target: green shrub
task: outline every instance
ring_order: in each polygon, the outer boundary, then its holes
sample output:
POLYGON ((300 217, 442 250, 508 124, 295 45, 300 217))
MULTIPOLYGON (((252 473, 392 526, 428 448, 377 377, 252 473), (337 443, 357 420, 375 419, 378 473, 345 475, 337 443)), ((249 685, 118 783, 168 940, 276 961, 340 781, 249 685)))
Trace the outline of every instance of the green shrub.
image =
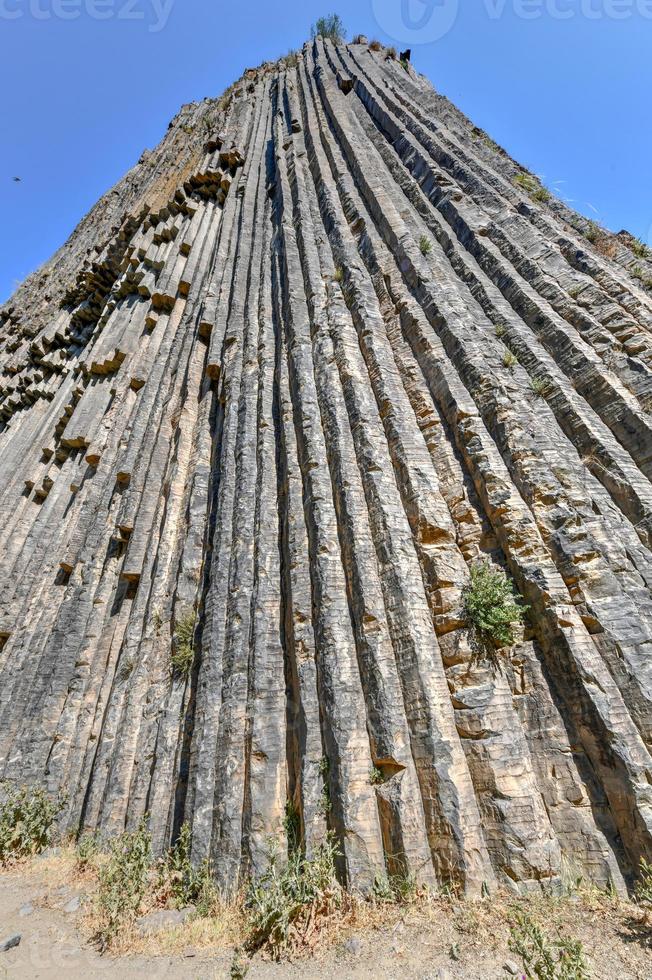
POLYGON ((401 60, 400 58, 400 63, 403 69, 407 72, 409 72, 409 63, 406 58, 402 58, 401 60))
POLYGON ((644 857, 640 860, 639 879, 636 884, 635 893, 639 902, 652 907, 652 863, 648 863, 644 857))
POLYGON ((526 980, 589 980, 591 974, 581 941, 562 938, 552 941, 536 922, 525 913, 517 912, 515 916, 515 923, 510 932, 509 949, 522 960, 526 980))
POLYGON ((644 287, 648 289, 652 288, 652 278, 646 276, 641 266, 637 265, 631 271, 632 277, 641 282, 644 287))
POLYGON ((319 36, 333 40, 336 43, 341 43, 345 41, 346 37, 346 30, 342 20, 338 14, 332 14, 318 18, 316 22, 311 29, 311 35, 313 39, 319 36))
POLYGON ((330 761, 325 754, 319 761, 318 766, 318 771, 324 782, 318 803, 318 811, 321 815, 326 816, 330 813, 332 806, 329 786, 327 782, 330 770, 330 761))
POLYGON ((314 858, 308 859, 298 851, 290 855, 286 865, 282 867, 275 852, 270 855, 268 870, 257 880, 250 884, 245 901, 248 923, 248 948, 252 951, 263 949, 276 960, 302 947, 308 939, 308 930, 312 930, 320 919, 325 919, 340 907, 342 900, 342 891, 336 879, 335 862, 340 853, 331 834, 317 847, 314 858))
POLYGON ((149 885, 152 866, 152 842, 144 817, 135 832, 123 834, 111 843, 108 862, 100 871, 96 906, 100 921, 95 938, 103 950, 109 946, 121 928, 133 922, 138 916, 149 885))
POLYGON ((397 52, 395 47, 391 46, 386 49, 386 58, 390 60, 397 60, 397 52))
POLYGON ((547 202, 551 199, 551 195, 547 188, 541 185, 533 191, 531 195, 533 199, 539 202, 547 202))
POLYGON ((537 377, 532 377, 530 381, 531 388, 536 397, 544 397, 548 387, 548 383, 545 378, 537 377))
POLYGON ((504 154, 505 151, 492 139, 486 134, 482 134, 482 140, 485 145, 495 153, 504 154))
POLYGON ((336 268, 333 278, 335 282, 342 283, 344 278, 344 269, 340 266, 336 268))
POLYGON ((373 896, 379 902, 404 905, 412 902, 416 899, 418 892, 418 886, 416 876, 413 872, 403 872, 391 875, 376 875, 373 886, 373 896))
POLYGON ((507 368, 511 370, 518 362, 518 358, 509 350, 504 353, 503 359, 503 365, 507 368))
POLYGON ((84 870, 92 865, 100 850, 100 839, 98 833, 88 833, 81 836, 78 841, 76 849, 77 863, 80 869, 84 870))
POLYGON ((42 789, 25 787, 16 788, 4 783, 1 788, 3 799, 0 809, 0 863, 31 856, 41 852, 50 845, 56 819, 63 806, 63 801, 50 798, 42 789))
POLYGON ((199 914, 209 914, 218 902, 217 890, 209 861, 204 861, 199 868, 192 867, 191 858, 191 842, 192 838, 190 826, 186 821, 182 826, 177 841, 160 862, 157 887, 158 899, 168 906, 183 908, 191 905, 195 905, 199 914))
POLYGON ((502 570, 494 567, 488 561, 473 565, 470 572, 471 581, 464 593, 465 615, 473 634, 473 639, 478 651, 496 663, 494 650, 510 646, 514 643, 514 627, 523 622, 528 607, 516 602, 513 585, 502 570))
POLYGON ((330 795, 330 790, 328 784, 323 785, 318 804, 318 812, 325 817, 331 812, 332 806, 330 795))
POLYGON ((427 236, 423 235, 419 241, 419 248, 423 256, 425 256, 431 253, 432 249, 432 243, 427 236))
POLYGON ((495 324, 495 334, 497 338, 501 338, 505 335, 506 331, 506 327, 501 323, 495 324))
POLYGON ((292 799, 288 799, 286 803, 284 819, 283 824, 288 844, 288 852, 293 853, 299 849, 301 845, 301 823, 300 812, 292 799))
POLYGON ((191 672, 194 660, 194 636, 196 621, 196 613, 192 611, 182 617, 177 623, 173 638, 173 647, 170 659, 172 671, 174 675, 187 678, 191 672))
POLYGON ((597 223, 593 221, 589 221, 588 225, 584 232, 586 239, 593 244, 598 240, 601 234, 601 230, 597 223))
POLYGON ((630 244, 631 251, 637 256, 641 258, 648 258, 650 255, 650 248, 640 239, 634 239, 630 244))
POLYGON ((369 781, 371 785, 376 785, 383 784, 385 780, 383 773, 381 769, 374 765, 370 768, 369 773, 369 781))
POLYGON ((522 189, 533 199, 540 202, 545 202, 551 199, 551 193, 545 188, 537 178, 532 175, 525 172, 521 172, 513 178, 514 184, 522 189))

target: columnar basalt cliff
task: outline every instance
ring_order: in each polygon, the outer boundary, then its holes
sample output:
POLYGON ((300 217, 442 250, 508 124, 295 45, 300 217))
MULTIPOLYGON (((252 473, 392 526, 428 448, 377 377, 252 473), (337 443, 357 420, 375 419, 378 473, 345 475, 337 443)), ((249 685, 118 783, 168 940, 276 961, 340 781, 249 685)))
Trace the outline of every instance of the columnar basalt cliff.
POLYGON ((0 776, 63 794, 63 826, 117 834, 148 812, 155 845, 164 848, 189 820, 195 861, 211 858, 219 884, 228 889, 265 866, 269 838, 282 839, 288 801, 308 854, 330 828, 339 838, 343 880, 365 889, 380 875, 406 869, 428 884, 451 882, 469 895, 500 884, 524 890, 557 885, 567 868, 621 890, 652 842, 652 264, 628 236, 603 233, 553 199, 407 64, 362 42, 342 46, 319 38, 297 55, 249 71, 224 97, 183 108, 164 139, 93 209, 58 253, 0 310, 0 776), (505 568, 530 611, 499 669, 474 653, 464 609, 471 568, 483 560, 505 568))

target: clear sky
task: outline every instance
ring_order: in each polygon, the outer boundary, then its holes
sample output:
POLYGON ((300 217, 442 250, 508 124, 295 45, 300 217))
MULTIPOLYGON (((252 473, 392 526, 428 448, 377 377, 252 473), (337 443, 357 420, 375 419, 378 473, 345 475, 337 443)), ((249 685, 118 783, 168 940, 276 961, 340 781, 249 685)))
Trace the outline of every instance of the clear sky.
POLYGON ((389 44, 411 38, 413 64, 491 136, 579 210, 615 230, 625 227, 652 244, 652 122, 652 0, 348 0, 336 7, 336 0, 246 0, 0 0, 0 303, 63 242, 91 205, 135 163, 144 148, 156 145, 181 103, 218 95, 246 69, 302 45, 316 16, 338 10, 350 35, 361 32, 389 44))

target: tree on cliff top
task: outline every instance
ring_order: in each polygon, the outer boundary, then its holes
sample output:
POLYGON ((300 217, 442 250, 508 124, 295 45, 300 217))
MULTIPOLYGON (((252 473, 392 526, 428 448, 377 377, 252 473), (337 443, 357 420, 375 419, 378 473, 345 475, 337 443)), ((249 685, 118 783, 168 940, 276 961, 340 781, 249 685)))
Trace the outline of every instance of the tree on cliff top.
POLYGON ((343 42, 346 38, 346 31, 341 17, 337 14, 332 14, 318 18, 316 22, 311 28, 311 35, 313 39, 318 36, 329 38, 337 43, 343 42))

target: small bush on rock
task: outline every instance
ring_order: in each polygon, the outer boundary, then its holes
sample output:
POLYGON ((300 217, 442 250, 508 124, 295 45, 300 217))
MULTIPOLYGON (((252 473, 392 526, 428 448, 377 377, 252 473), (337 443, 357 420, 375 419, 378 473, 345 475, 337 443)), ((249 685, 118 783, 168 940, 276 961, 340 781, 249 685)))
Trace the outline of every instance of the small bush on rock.
POLYGON ((497 660, 495 653, 497 649, 510 646, 514 643, 514 627, 523 622, 528 607, 520 604, 516 601, 513 585, 502 570, 491 566, 488 562, 475 564, 471 569, 471 581, 464 594, 465 614, 473 635, 472 639, 478 656, 484 656, 496 664, 497 660))
POLYGON ((648 258, 650 255, 650 249, 642 240, 638 239, 634 239, 630 244, 630 248, 634 254, 641 258, 648 258))
POLYGON ((316 22, 311 29, 311 34, 313 39, 318 36, 331 39, 336 43, 341 43, 345 41, 346 37, 346 31, 341 17, 337 14, 332 14, 318 18, 316 22))
POLYGON ((196 620, 196 614, 192 610, 177 622, 173 640, 173 648, 170 660, 173 673, 177 676, 187 678, 191 672, 194 660, 194 635, 196 620))
POLYGON ((551 193, 545 188, 537 178, 532 175, 525 172, 521 172, 514 177, 514 183, 523 190, 534 200, 541 202, 545 202, 551 199, 551 193))

